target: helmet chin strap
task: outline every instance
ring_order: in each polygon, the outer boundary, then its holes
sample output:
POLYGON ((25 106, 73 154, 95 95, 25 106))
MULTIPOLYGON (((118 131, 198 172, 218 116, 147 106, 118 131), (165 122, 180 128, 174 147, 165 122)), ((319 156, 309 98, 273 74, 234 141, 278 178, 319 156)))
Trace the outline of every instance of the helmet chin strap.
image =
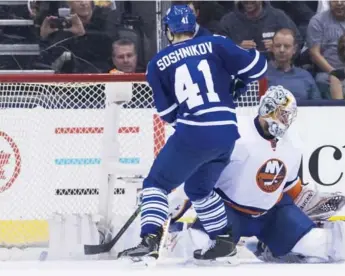
POLYGON ((169 37, 168 32, 168 27, 166 24, 165 29, 165 35, 170 45, 173 44, 174 39, 174 35, 169 29, 169 33, 172 39, 170 41, 169 37))

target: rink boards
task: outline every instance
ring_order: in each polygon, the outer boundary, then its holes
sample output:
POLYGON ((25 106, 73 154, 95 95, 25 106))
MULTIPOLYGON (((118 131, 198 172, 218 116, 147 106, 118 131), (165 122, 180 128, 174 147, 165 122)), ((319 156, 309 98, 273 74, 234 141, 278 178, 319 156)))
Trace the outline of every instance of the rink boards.
MULTIPOLYGON (((35 245, 46 244, 49 240, 49 229, 48 222, 44 220, 33 220, 31 221, 0 221, 0 231, 1 235, 0 240, 0 244, 21 245, 25 245, 30 244, 35 245)), ((344 220, 345 222, 345 216, 333 216, 329 221, 344 220)), ((193 218, 183 218, 179 221, 189 222, 193 221, 193 218)))

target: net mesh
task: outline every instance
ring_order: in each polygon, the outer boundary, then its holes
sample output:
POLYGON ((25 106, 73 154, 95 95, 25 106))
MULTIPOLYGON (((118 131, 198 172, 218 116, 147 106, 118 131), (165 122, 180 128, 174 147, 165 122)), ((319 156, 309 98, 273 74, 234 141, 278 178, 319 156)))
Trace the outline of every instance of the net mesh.
MULTIPOLYGON (((31 244, 47 240, 48 233, 46 220, 54 213, 70 214, 75 213, 97 213, 99 201, 98 195, 100 187, 102 138, 105 124, 105 91, 106 83, 96 79, 88 82, 75 82, 59 80, 55 82, 25 82, 19 80, 11 83, 0 83, 0 224, 0 244, 31 244)), ((137 201, 137 192, 142 183, 136 180, 145 176, 155 157, 173 131, 160 120, 155 111, 151 89, 145 82, 133 81, 131 85, 133 96, 131 101, 121 106, 118 134, 119 140, 119 164, 128 167, 131 175, 119 175, 124 179, 118 181, 114 190, 113 205, 113 213, 125 216, 130 215, 137 201), (124 178, 134 176, 138 178, 124 178)), ((250 85, 247 93, 238 103, 238 114, 252 114, 259 100, 260 84, 257 82, 250 85)))

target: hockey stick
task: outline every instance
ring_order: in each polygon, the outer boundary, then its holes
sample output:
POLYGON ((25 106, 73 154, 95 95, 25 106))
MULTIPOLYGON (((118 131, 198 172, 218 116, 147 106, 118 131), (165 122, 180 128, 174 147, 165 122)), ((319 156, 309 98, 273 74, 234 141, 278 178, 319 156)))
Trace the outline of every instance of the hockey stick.
POLYGON ((112 240, 106 243, 101 244, 97 245, 84 245, 84 251, 85 255, 93 255, 102 253, 109 252, 118 241, 124 233, 126 231, 136 218, 140 212, 141 208, 140 204, 135 211, 123 226, 112 240))

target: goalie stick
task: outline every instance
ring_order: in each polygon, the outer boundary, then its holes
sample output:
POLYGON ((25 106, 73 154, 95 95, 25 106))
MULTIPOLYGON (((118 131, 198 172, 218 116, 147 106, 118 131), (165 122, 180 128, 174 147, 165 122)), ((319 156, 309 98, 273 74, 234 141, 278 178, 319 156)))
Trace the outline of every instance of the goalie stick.
POLYGON ((124 233, 126 231, 136 218, 140 212, 141 208, 140 204, 135 211, 123 226, 112 240, 106 243, 101 244, 97 245, 84 245, 84 251, 85 255, 92 255, 109 252, 118 241, 124 233))

